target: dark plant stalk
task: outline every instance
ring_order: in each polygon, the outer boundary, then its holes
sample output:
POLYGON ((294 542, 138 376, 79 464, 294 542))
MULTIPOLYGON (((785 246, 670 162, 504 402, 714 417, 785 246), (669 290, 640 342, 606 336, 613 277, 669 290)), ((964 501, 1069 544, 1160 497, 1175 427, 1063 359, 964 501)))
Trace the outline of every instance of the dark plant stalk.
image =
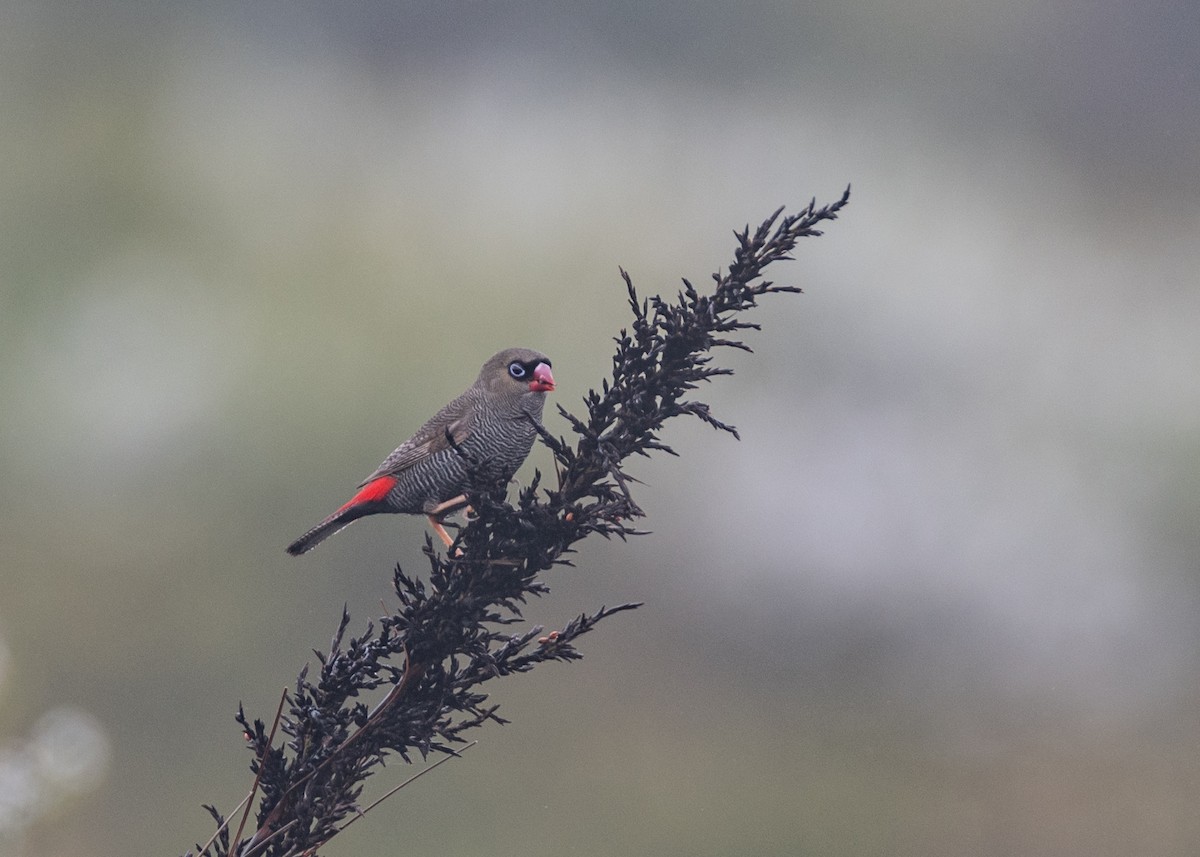
POLYGON ((411 764, 414 755, 455 754, 463 733, 488 721, 505 722, 480 688, 492 679, 528 671, 543 662, 580 659, 573 642, 608 617, 641 605, 623 604, 580 615, 548 635, 536 627, 512 636, 504 630, 521 619, 521 604, 549 591, 539 575, 558 565, 569 565, 573 544, 592 534, 624 538, 639 533, 632 523, 643 514, 632 497, 626 463, 631 456, 675 452, 658 437, 665 422, 686 414, 737 437, 736 429, 713 416, 706 404, 690 397, 700 383, 733 371, 712 364, 712 352, 719 347, 751 350, 730 335, 759 326, 741 319, 763 295, 800 291, 761 278, 770 263, 789 259, 799 238, 821 235, 816 226, 834 219, 849 200, 849 187, 839 200, 818 209, 814 203, 786 218, 779 209, 758 228, 735 233, 738 245, 728 272, 713 274, 714 288, 703 295, 686 280, 673 301, 656 296, 640 300, 629 275, 622 270, 634 321, 617 336, 611 377, 585 396, 583 417, 559 408, 575 436, 574 443, 541 429, 542 441, 551 449, 559 476, 555 487, 541 490, 539 473, 511 506, 505 500, 505 486, 477 481, 469 495, 476 515, 459 533, 452 550, 441 555, 426 536, 427 582, 396 567, 392 581, 400 606, 356 637, 346 638, 350 615, 344 610, 327 653, 314 652, 321 667, 314 681, 303 668, 276 724, 249 719, 240 707, 236 719, 254 756, 251 767, 260 797, 253 831, 243 840, 241 824, 231 840, 225 818, 209 806, 219 831, 207 845, 189 853, 209 857, 290 857, 312 854, 356 816, 363 783, 390 753, 411 764), (363 698, 385 686, 388 690, 372 709, 363 698), (278 747, 272 741, 277 724, 288 740, 278 747))

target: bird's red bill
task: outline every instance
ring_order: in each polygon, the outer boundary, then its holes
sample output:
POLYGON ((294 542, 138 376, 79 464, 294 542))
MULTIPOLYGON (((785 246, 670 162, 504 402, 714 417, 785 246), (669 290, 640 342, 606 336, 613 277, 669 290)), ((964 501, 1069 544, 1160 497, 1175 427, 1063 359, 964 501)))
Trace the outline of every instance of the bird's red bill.
POLYGON ((555 390, 555 382, 549 365, 545 363, 539 363, 535 368, 533 374, 533 379, 529 385, 530 391, 541 392, 547 392, 555 390))
POLYGON ((377 478, 364 485, 339 511, 366 503, 383 501, 398 481, 396 477, 384 475, 377 478))

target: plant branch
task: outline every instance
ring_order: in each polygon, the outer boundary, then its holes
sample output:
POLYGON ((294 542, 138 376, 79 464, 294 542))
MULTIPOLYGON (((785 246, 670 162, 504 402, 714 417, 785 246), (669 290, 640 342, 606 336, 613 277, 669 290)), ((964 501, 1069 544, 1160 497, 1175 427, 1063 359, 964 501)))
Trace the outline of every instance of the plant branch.
POLYGON ((293 857, 313 853, 363 812, 358 804, 365 779, 392 754, 411 764, 415 756, 455 755, 464 733, 489 721, 505 723, 481 686, 495 678, 527 672, 542 663, 580 659, 576 641, 609 617, 641 606, 630 602, 585 613, 546 634, 538 627, 514 635, 506 629, 521 620, 524 603, 549 591, 542 574, 558 566, 569 566, 574 544, 594 534, 624 539, 643 533, 632 524, 645 514, 632 497, 636 479, 625 470, 631 457, 674 452, 659 436, 670 419, 688 415, 737 438, 737 428, 718 419, 694 394, 702 383, 733 372, 712 362, 718 348, 750 350, 737 336, 759 326, 743 318, 764 296, 801 290, 762 279, 768 265, 788 259, 800 238, 821 235, 817 227, 834 219, 849 200, 849 187, 839 200, 818 209, 814 202, 791 216, 778 209, 757 228, 734 232, 737 243, 729 269, 714 274, 712 290, 702 293, 686 280, 674 298, 640 297, 628 272, 621 271, 633 321, 616 336, 611 375, 584 397, 581 415, 559 408, 574 438, 568 440, 539 427, 540 438, 553 454, 557 484, 543 489, 539 473, 511 505, 506 500, 506 488, 477 477, 467 495, 475 514, 444 555, 425 536, 426 579, 395 569, 392 581, 399 606, 348 639, 349 614, 344 610, 327 653, 316 652, 319 674, 311 680, 306 665, 286 697, 286 713, 276 721, 286 740, 279 747, 261 719, 251 722, 240 709, 237 716, 253 756, 251 767, 260 796, 254 831, 243 840, 241 826, 231 842, 224 817, 209 807, 221 833, 195 852, 204 857, 293 857), (383 695, 372 709, 365 700, 379 692, 383 695))

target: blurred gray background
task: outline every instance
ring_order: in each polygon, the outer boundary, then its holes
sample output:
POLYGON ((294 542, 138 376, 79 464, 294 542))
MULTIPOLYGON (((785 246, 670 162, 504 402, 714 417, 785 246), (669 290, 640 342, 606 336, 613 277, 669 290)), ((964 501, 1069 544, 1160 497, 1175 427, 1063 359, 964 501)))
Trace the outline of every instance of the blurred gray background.
MULTIPOLYGON (((1200 334, 1200 8, 1192 0, 1075 2, 415 3, 4 2, 0 10, 0 505, 0 855, 178 854, 212 831, 201 802, 229 810, 249 787, 248 757, 231 716, 239 700, 264 719, 314 647, 324 649, 345 602, 359 631, 389 603, 392 564, 420 570, 421 520, 367 520, 300 561, 282 547, 323 515, 501 346, 531 345, 549 352, 568 409, 608 372, 611 338, 628 319, 618 265, 648 294, 700 282, 732 258, 732 228, 855 187, 846 215, 771 275, 807 292, 765 301, 752 355, 722 355, 738 374, 701 392, 743 442, 690 423, 665 434, 683 457, 634 464, 651 535, 626 545, 588 544, 529 618, 552 626, 606 602, 646 601, 584 639, 585 661, 498 684, 494 695, 513 725, 479 730, 480 746, 408 788, 334 842, 329 855, 1187 855, 1200 853, 1200 334)), ((398 763, 372 781, 373 796, 408 774, 398 763)), ((519 477, 549 463, 539 449, 519 477)))

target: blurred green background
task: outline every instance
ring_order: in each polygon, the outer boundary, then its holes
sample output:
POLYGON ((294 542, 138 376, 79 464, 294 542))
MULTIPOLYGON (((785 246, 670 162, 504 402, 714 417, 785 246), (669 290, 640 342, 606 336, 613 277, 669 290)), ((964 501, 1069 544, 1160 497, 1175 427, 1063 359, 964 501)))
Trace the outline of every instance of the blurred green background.
MULTIPOLYGON (((233 713, 239 700, 264 719, 347 603, 359 630, 389 602, 392 564, 420 570, 421 520, 367 520, 300 561, 282 547, 330 510, 497 348, 520 343, 549 352, 568 409, 609 370, 610 338, 628 320, 618 264, 648 293, 702 281, 732 257, 731 229, 855 186, 846 216, 772 275, 807 291, 766 301, 752 355, 723 355, 738 372, 701 393, 744 436, 741 444, 696 424, 672 425, 665 438, 683 457, 634 464, 652 535, 626 545, 589 544, 529 617, 552 626, 606 602, 646 601, 584 639, 585 661, 498 684, 494 695, 513 725, 479 730, 480 746, 404 791, 334 842, 329 855, 1188 855, 1200 853, 1200 381, 1200 9, 1192 0, 1075 2, 416 3, 4 2, 0 10, 0 505, 0 855, 178 854, 212 831, 201 802, 229 810, 251 783, 233 713)), ((407 775, 397 763, 374 779, 373 795, 407 775)), ((549 460, 539 449, 520 477, 549 460)))

